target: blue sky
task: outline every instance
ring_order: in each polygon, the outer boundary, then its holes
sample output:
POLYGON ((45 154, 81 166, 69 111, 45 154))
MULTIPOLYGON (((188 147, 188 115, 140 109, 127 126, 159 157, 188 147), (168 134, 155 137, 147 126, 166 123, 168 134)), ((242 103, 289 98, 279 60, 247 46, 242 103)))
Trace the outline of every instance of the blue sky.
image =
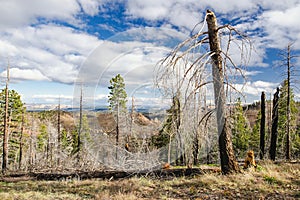
MULTIPOLYGON (((254 47, 249 62, 245 68, 247 77, 246 81, 238 81, 234 83, 237 88, 242 89, 248 103, 259 99, 260 92, 264 91, 269 94, 283 81, 282 69, 276 67, 280 50, 285 49, 289 42, 293 42, 293 53, 298 55, 300 48, 300 0, 284 0, 280 1, 268 0, 246 0, 240 1, 230 0, 226 1, 220 0, 188 0, 184 1, 176 0, 86 0, 0 0, 0 68, 1 84, 4 88, 7 61, 9 58, 11 68, 10 72, 11 78, 10 88, 17 90, 26 104, 57 104, 59 97, 63 105, 71 105, 83 82, 86 101, 102 104, 106 102, 108 92, 109 78, 120 72, 125 78, 129 96, 135 96, 138 104, 161 104, 163 98, 153 89, 152 80, 155 63, 172 49, 176 43, 188 37, 197 23, 194 33, 202 27, 201 22, 204 20, 206 9, 211 9, 217 14, 219 25, 230 24, 249 36, 254 47)), ((294 59, 296 68, 300 63, 299 59, 294 59)), ((296 89, 296 96, 300 96, 296 89)), ((235 53, 233 48, 233 58, 235 53)))

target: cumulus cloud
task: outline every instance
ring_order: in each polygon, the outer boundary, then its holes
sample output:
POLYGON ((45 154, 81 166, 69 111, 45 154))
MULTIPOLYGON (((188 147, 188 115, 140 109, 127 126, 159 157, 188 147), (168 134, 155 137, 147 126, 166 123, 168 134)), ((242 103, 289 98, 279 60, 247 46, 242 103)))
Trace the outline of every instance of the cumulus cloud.
MULTIPOLYGON (((135 32, 128 31, 122 35, 117 35, 108 41, 102 41, 85 29, 88 24, 83 20, 89 17, 106 14, 105 5, 122 4, 126 12, 119 14, 125 19, 133 20, 125 26, 140 26, 140 24, 132 24, 137 19, 146 20, 147 25, 175 28, 181 32, 189 33, 197 23, 203 21, 206 9, 211 9, 216 12, 220 25, 232 20, 236 29, 244 32, 250 36, 254 49, 246 62, 241 63, 241 47, 240 43, 234 43, 229 53, 235 64, 244 66, 267 67, 266 54, 267 48, 284 48, 291 41, 295 41, 294 48, 300 50, 300 29, 297 21, 300 17, 300 0, 281 1, 261 0, 255 1, 247 0, 239 1, 207 0, 203 1, 191 0, 182 1, 178 0, 167 0, 163 1, 157 0, 148 1, 132 0, 128 1, 120 0, 63 0, 29 0, 25 1, 19 0, 0 0, 1 4, 0 11, 0 66, 6 66, 6 56, 12 60, 11 77, 17 80, 46 80, 71 84, 75 80, 82 79, 106 87, 110 78, 117 73, 121 73, 126 78, 127 84, 133 91, 136 86, 148 84, 151 80, 156 63, 161 58, 175 45, 186 38, 185 34, 180 35, 177 31, 170 32, 159 31, 159 29, 139 29, 135 32), (91 52, 96 46, 100 47, 91 52)), ((270 90, 277 84, 257 81, 247 83, 244 87, 237 85, 241 89, 246 88, 245 92, 253 95, 260 93, 260 90, 270 90)), ((257 75, 260 71, 244 71, 248 76, 257 75)), ((101 24, 97 27, 105 27, 111 29, 109 25, 101 24)), ((222 42, 223 47, 226 47, 226 38, 222 42)), ((0 76, 6 75, 4 67, 0 76)), ((200 24, 195 31, 199 30, 200 24)))
POLYGON ((74 16, 81 10, 77 2, 73 0, 64 0, 62 5, 62 1, 58 0, 48 0, 44 1, 36 0, 25 0, 27 1, 19 0, 11 0, 7 1, 5 0, 1 0, 0 15, 0 30, 5 28, 12 27, 16 27, 30 25, 30 24, 38 22, 38 18, 52 19, 56 19, 70 21, 74 20, 74 16))
POLYGON ((12 28, 0 33, 0 44, 4 44, 0 48, 0 54, 4 57, 9 57, 17 68, 22 69, 30 68, 30 69, 34 68, 48 78, 47 79, 66 83, 70 83, 75 80, 79 67, 83 61, 92 49, 95 48, 100 41, 94 36, 89 35, 83 32, 77 31, 71 28, 51 24, 49 25, 43 25, 32 27, 16 28, 12 28))
POLYGON ((300 33, 300 28, 297 24, 300 17, 300 1, 299 3, 288 8, 279 10, 273 10, 267 11, 262 14, 260 23, 264 27, 267 34, 266 38, 270 43, 269 47, 278 48, 283 49, 290 41, 295 41, 295 47, 300 50, 300 38, 299 31, 300 33))
MULTIPOLYGON (((35 80, 35 81, 50 80, 45 76, 41 73, 41 72, 36 69, 27 69, 11 68, 9 72, 10 72, 10 79, 17 80, 35 80)), ((7 71, 3 71, 0 75, 2 77, 6 77, 7 75, 7 71)))
POLYGON ((141 29, 133 29, 118 35, 111 39, 111 41, 106 41, 102 43, 90 54, 81 67, 78 77, 78 81, 82 81, 88 83, 97 84, 98 82, 105 87, 109 85, 109 80, 114 76, 119 73, 124 77, 128 86, 141 85, 149 82, 153 83, 154 70, 158 61, 162 59, 184 36, 184 35, 169 29, 163 29, 149 28, 145 29, 139 28, 141 29))
POLYGON ((246 84, 234 84, 234 87, 238 90, 246 94, 246 95, 250 95, 259 96, 263 91, 267 93, 270 93, 274 91, 279 85, 279 83, 269 82, 267 82, 259 80, 260 81, 249 82, 251 81, 244 83, 246 84))

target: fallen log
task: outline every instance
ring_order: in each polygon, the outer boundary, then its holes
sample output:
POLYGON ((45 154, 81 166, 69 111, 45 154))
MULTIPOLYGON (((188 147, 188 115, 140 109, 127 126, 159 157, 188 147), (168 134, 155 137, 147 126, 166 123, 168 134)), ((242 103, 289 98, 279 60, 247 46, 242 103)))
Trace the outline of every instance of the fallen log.
POLYGON ((70 172, 66 173, 58 172, 60 173, 50 172, 42 172, 18 173, 6 175, 0 177, 0 181, 11 182, 29 180, 40 180, 53 181, 62 180, 60 181, 69 180, 75 180, 73 179, 80 180, 93 179, 114 180, 128 178, 136 176, 139 177, 145 176, 151 178, 163 178, 186 177, 190 176, 201 175, 205 173, 220 173, 220 169, 213 168, 211 169, 189 168, 176 168, 174 169, 162 169, 151 171, 130 172, 120 171, 105 170, 101 171, 92 171, 70 172))

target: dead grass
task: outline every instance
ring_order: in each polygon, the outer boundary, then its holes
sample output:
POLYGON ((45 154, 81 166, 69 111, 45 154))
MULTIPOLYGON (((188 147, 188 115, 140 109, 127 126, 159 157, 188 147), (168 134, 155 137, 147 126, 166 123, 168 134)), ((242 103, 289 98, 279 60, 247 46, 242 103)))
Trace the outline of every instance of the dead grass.
POLYGON ((107 180, 86 180, 80 181, 76 180, 60 181, 33 181, 7 182, 0 182, 0 199, 61 199, 99 199, 103 200, 114 199, 128 199, 132 200, 137 199, 296 199, 300 198, 300 164, 273 164, 269 162, 260 163, 258 170, 247 170, 240 174, 235 174, 226 176, 215 173, 209 173, 192 177, 186 177, 174 178, 166 180, 157 179, 153 179, 145 177, 134 177, 129 179, 115 180, 111 181, 107 180))

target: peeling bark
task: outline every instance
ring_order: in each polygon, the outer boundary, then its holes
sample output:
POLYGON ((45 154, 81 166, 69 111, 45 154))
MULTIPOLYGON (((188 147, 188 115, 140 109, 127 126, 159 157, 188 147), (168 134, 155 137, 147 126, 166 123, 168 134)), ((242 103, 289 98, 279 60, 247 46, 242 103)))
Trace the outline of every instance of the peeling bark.
POLYGON ((218 31, 217 20, 215 14, 211 11, 207 9, 207 17, 206 19, 208 27, 209 42, 211 54, 213 80, 216 111, 217 116, 217 120, 219 139, 219 147, 222 173, 227 174, 240 171, 233 151, 231 137, 231 133, 226 120, 226 113, 225 109, 226 99, 224 89, 224 78, 222 60, 220 42, 218 35, 218 31))

